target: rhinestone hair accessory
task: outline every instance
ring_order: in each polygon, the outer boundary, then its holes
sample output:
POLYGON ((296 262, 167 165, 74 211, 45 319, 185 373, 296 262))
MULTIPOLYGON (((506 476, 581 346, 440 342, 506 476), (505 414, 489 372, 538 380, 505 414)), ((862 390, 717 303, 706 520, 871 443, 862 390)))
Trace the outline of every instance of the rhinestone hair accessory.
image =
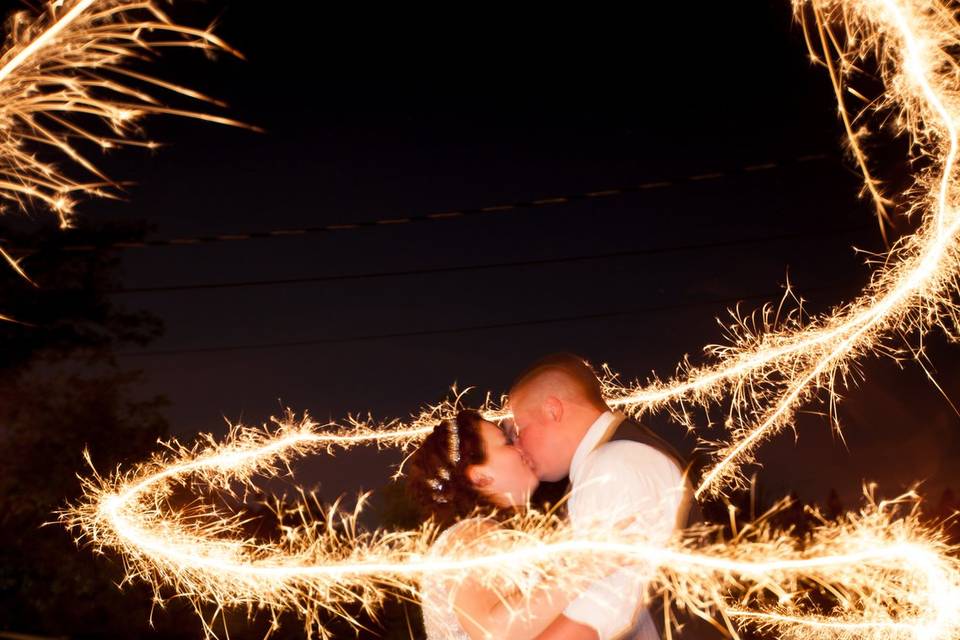
MULTIPOLYGON (((458 426, 456 420, 452 419, 447 422, 448 437, 447 462, 454 467, 458 464, 461 458, 458 426)), ((441 467, 437 473, 437 477, 429 479, 428 484, 431 488, 433 492, 433 500, 438 503, 447 503, 450 499, 443 494, 452 476, 449 469, 445 467, 441 467)))
POLYGON ((432 478, 427 482, 433 491, 433 500, 439 504, 447 503, 449 500, 443 493, 451 477, 450 472, 445 468, 441 468, 438 473, 436 478, 432 478))
POLYGON ((460 442, 457 421, 455 419, 448 421, 448 436, 449 440, 448 445, 449 449, 448 454, 449 461, 454 465, 458 464, 460 460, 460 442))

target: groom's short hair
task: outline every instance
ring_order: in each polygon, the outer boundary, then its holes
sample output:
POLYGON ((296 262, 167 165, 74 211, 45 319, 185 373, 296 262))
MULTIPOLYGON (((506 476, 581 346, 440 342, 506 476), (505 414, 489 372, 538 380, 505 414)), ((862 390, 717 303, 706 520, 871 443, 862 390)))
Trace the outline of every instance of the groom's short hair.
POLYGON ((543 357, 532 364, 516 378, 510 388, 509 395, 513 396, 523 388, 540 379, 544 375, 558 372, 571 381, 589 403, 599 408, 606 408, 606 403, 603 396, 602 386, 593 368, 584 358, 572 353, 557 353, 543 357))

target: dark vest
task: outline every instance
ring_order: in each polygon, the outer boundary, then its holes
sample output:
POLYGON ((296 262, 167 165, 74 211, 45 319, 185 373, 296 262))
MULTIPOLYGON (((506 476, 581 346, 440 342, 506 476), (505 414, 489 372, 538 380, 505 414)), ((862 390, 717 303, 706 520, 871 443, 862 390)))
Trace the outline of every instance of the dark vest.
MULTIPOLYGON (((649 446, 657 450, 673 460, 684 473, 686 477, 691 479, 696 477, 693 473, 698 470, 678 452, 673 446, 648 427, 633 421, 625 417, 614 429, 613 434, 596 446, 599 447, 606 443, 617 441, 628 441, 635 442, 649 446)), ((689 495, 689 510, 686 523, 680 522, 680 526, 695 524, 703 522, 702 512, 694 497, 689 495)), ((567 492, 572 488, 572 484, 568 483, 567 492)))

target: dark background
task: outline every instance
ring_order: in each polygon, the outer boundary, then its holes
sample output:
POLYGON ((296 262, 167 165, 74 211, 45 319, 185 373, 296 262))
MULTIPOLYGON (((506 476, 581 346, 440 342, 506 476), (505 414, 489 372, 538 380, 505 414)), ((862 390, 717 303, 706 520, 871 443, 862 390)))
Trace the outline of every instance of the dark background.
MULTIPOLYGON (((217 33, 246 55, 247 61, 175 51, 149 69, 230 103, 221 113, 264 128, 265 133, 172 119, 147 122, 150 137, 168 144, 155 154, 126 150, 101 159, 114 179, 135 181, 124 202, 85 202, 77 232, 58 233, 44 214, 10 228, 8 241, 30 249, 24 264, 44 290, 26 293, 12 277, 5 287, 8 312, 42 328, 6 328, 5 393, 23 407, 7 432, 7 525, 24 549, 47 514, 75 494, 85 444, 102 470, 143 459, 168 434, 189 442, 198 432, 225 433, 225 420, 259 424, 288 407, 324 420, 370 411, 377 417, 402 417, 443 396, 452 382, 499 394, 528 362, 547 353, 568 349, 610 366, 628 379, 669 374, 686 353, 697 361, 705 345, 722 341, 726 310, 740 301, 745 312, 779 299, 787 278, 815 313, 852 298, 868 278, 864 252, 884 249, 871 204, 858 198, 860 178, 842 152, 843 135, 826 72, 812 65, 787 2, 664 3, 627 10, 609 4, 578 8, 481 6, 434 9, 360 7, 349 11, 311 4, 236 3, 179 3, 170 14, 193 25, 218 20, 217 33), (71 246, 145 240, 160 246, 80 251, 71 246), (620 188, 626 193, 534 206, 530 202, 620 188), (245 237, 275 230, 304 230, 288 236, 245 237), (70 394, 102 400, 82 410, 70 394), (77 380, 93 378, 94 390, 83 391, 77 380)), ((916 363, 866 360, 866 382, 844 394, 841 440, 821 415, 808 415, 760 451, 758 483, 768 501, 793 492, 804 502, 858 505, 864 480, 877 481, 884 496, 916 483, 941 512, 951 504, 960 444, 957 415, 916 363)), ((114 633, 121 607, 130 636, 197 635, 200 626, 176 608, 156 614, 157 631, 148 629, 140 590, 109 596, 95 614, 77 604, 77 586, 60 585, 62 567, 38 567, 58 554, 93 563, 61 530, 46 528, 42 558, 29 555, 0 579, 6 607, 0 630, 82 636, 114 633)), ((327 498, 385 486, 398 454, 362 450, 300 463, 297 480, 327 498)), ((945 395, 956 401, 960 377, 955 348, 933 332, 926 347, 945 395)), ((893 189, 907 183, 900 143, 881 130, 874 139, 878 172, 893 189)), ((678 426, 658 418, 656 428, 685 449, 693 445, 678 426)), ((114 559, 99 558, 100 580, 119 570, 114 559)), ((378 524, 392 506, 380 500, 370 520, 378 524)), ((88 601, 102 597, 99 583, 91 578, 88 601)))

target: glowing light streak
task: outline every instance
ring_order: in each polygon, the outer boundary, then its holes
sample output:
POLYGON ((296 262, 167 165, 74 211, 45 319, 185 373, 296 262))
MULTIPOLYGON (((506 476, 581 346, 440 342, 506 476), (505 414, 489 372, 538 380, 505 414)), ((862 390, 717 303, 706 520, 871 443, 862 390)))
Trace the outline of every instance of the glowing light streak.
POLYGON ((45 46, 63 30, 76 20, 93 4, 95 0, 81 0, 72 8, 45 31, 17 53, 0 69, 0 82, 4 81, 12 72, 37 51, 45 46))
POLYGON ((865 511, 816 528, 804 549, 790 533, 781 531, 760 520, 732 540, 704 544, 704 531, 691 532, 666 546, 652 545, 637 536, 603 527, 574 532, 553 515, 523 513, 470 548, 454 548, 439 557, 429 552, 435 529, 429 524, 416 531, 356 534, 355 514, 303 515, 282 542, 261 542, 245 538, 239 518, 222 516, 209 506, 178 510, 169 505, 170 490, 192 476, 203 486, 226 492, 233 486, 251 486, 256 474, 277 475, 295 458, 328 446, 317 436, 315 422, 280 421, 276 432, 237 428, 224 443, 189 449, 171 444, 172 453, 138 467, 125 476, 84 480, 89 499, 62 517, 98 547, 123 550, 129 573, 152 581, 158 589, 165 584, 201 603, 214 602, 218 608, 255 603, 272 611, 298 610, 307 625, 321 631, 324 612, 339 616, 350 602, 371 609, 388 593, 415 594, 423 576, 445 576, 454 581, 479 573, 504 595, 523 584, 524 572, 553 577, 571 574, 571 588, 586 575, 600 575, 614 567, 632 566, 681 606, 718 611, 734 618, 743 617, 740 605, 771 593, 777 597, 778 610, 752 610, 764 624, 824 626, 818 614, 805 612, 800 595, 814 588, 801 584, 826 585, 844 596, 844 617, 830 624, 846 624, 845 631, 907 629, 919 637, 946 638, 960 630, 960 563, 936 530, 921 525, 915 511, 897 515, 896 509, 911 499, 874 503, 871 498, 865 511))

